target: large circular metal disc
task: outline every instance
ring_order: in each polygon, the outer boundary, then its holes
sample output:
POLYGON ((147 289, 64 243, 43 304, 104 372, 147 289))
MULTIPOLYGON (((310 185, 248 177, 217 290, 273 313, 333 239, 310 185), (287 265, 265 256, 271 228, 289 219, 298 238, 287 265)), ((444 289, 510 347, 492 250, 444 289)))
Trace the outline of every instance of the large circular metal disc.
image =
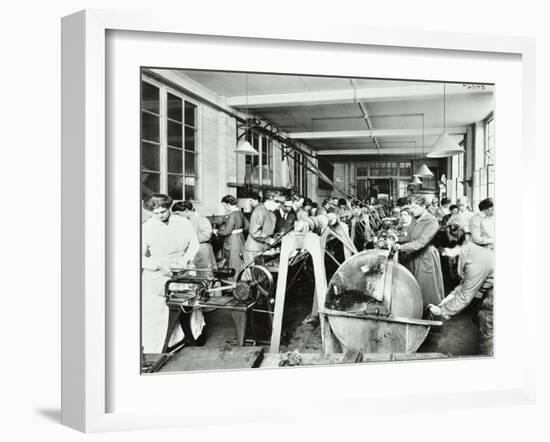
POLYGON ((326 307, 333 310, 348 312, 363 312, 379 302, 388 312, 390 317, 398 317, 414 319, 422 318, 423 306, 422 296, 417 282, 413 275, 403 266, 386 257, 388 251, 376 250, 367 250, 352 256, 339 267, 329 282, 326 301, 326 307))
POLYGON ((425 338, 429 328, 410 324, 385 321, 384 318, 421 319, 423 311, 423 303, 420 289, 413 275, 403 266, 387 258, 388 251, 376 250, 368 250, 352 256, 339 267, 329 282, 325 307, 330 310, 358 314, 368 314, 370 318, 379 314, 379 319, 356 318, 328 315, 330 326, 335 335, 346 348, 356 351, 367 352, 414 352, 425 338))

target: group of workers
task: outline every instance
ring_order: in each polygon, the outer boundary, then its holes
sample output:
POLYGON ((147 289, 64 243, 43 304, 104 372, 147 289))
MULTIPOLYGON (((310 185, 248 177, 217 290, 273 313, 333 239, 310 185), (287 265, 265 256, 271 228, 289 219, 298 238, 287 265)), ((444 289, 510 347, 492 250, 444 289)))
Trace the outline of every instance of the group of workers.
POLYGON ((448 319, 468 307, 477 310, 481 337, 479 353, 493 355, 493 300, 494 240, 494 203, 492 198, 483 199, 479 204, 477 213, 472 212, 467 197, 458 198, 456 206, 449 199, 443 198, 440 205, 436 198, 429 205, 423 196, 413 197, 411 205, 401 208, 402 217, 408 225, 404 230, 404 239, 393 247, 400 252, 401 261, 413 274, 419 284, 427 308, 434 317, 448 319), (444 279, 451 280, 451 291, 446 297, 444 279))
MULTIPOLYGON (((448 198, 428 200, 422 195, 399 199, 395 208, 383 199, 374 205, 355 200, 334 197, 325 200, 319 205, 300 195, 295 194, 279 195, 267 193, 264 198, 254 191, 247 196, 251 212, 249 220, 238 206, 235 196, 227 195, 220 200, 225 212, 223 223, 215 230, 207 218, 198 214, 190 201, 173 203, 169 196, 158 194, 149 196, 144 202, 144 207, 152 216, 144 222, 142 232, 143 304, 142 313, 143 345, 145 353, 159 353, 164 341, 168 318, 164 296, 164 284, 171 276, 171 268, 214 269, 218 266, 234 268, 237 275, 259 255, 275 245, 290 231, 311 231, 321 234, 327 226, 342 224, 358 251, 371 248, 377 232, 389 226, 385 223, 388 218, 397 219, 398 241, 392 246, 399 254, 400 260, 414 275, 420 287, 426 307, 432 316, 447 319, 474 303, 478 305, 483 354, 492 354, 493 249, 494 245, 493 201, 489 198, 480 202, 478 214, 472 211, 466 198, 459 198, 455 206, 448 198), (456 275, 456 285, 445 297, 444 270, 446 275, 456 275), (211 243, 213 233, 222 240, 221 255, 217 260, 211 243)), ((199 333, 205 322, 201 313, 191 324, 199 333)), ((175 342, 183 336, 174 334, 170 342, 175 342)))

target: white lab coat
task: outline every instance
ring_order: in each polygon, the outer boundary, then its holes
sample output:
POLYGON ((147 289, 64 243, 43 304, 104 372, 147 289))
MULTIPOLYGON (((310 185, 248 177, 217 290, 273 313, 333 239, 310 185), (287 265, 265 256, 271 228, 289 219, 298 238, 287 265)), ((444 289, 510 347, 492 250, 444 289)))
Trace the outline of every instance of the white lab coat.
MULTIPOLYGON (((167 331, 169 311, 165 301, 164 292, 164 285, 171 275, 170 268, 184 266, 193 259, 199 248, 199 243, 195 232, 189 220, 179 216, 172 215, 165 224, 153 216, 142 224, 142 344, 144 353, 161 353, 167 331)), ((170 340, 170 346, 183 339, 183 331, 177 326, 170 340)), ((195 318, 196 328, 202 330, 204 323, 201 312, 200 318, 195 318)))

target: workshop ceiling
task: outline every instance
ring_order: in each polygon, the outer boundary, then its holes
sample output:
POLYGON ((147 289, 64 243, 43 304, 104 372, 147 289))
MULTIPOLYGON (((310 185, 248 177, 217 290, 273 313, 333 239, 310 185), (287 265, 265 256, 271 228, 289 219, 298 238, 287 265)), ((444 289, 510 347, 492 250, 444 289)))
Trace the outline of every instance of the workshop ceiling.
MULTIPOLYGON (((370 79, 359 79, 263 74, 252 74, 186 70, 177 72, 223 98, 227 105, 270 122, 288 136, 302 141, 323 155, 361 155, 365 154, 412 155, 429 151, 443 129, 443 83, 370 79), (364 116, 366 111, 370 125, 370 130, 364 116)), ((445 127, 458 141, 462 139, 468 125, 484 119, 492 112, 494 104, 494 86, 456 83, 446 83, 445 127)))

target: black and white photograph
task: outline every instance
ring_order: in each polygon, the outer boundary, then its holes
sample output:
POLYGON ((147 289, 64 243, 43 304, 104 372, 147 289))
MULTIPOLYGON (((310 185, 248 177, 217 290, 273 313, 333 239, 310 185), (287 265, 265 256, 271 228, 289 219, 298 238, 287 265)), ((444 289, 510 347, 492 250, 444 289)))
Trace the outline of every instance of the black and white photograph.
POLYGON ((550 118, 550 28, 544 2, 463 1, 451 7, 432 0, 383 2, 345 0, 330 4, 281 0, 266 4, 250 0, 196 2, 105 0, 40 2, 9 2, 2 15, 3 95, 3 180, 6 198, 2 227, 3 356, 1 440, 69 442, 99 440, 140 442, 159 439, 228 442, 299 440, 318 442, 367 438, 386 441, 424 442, 432 436, 450 441, 547 441, 550 406, 547 274, 548 228, 546 123, 550 118))
POLYGON ((493 358, 494 255, 496 126, 494 112, 495 84, 407 79, 357 78, 142 67, 141 72, 141 183, 135 187, 141 198, 141 258, 141 338, 140 365, 142 374, 464 358, 493 358))

